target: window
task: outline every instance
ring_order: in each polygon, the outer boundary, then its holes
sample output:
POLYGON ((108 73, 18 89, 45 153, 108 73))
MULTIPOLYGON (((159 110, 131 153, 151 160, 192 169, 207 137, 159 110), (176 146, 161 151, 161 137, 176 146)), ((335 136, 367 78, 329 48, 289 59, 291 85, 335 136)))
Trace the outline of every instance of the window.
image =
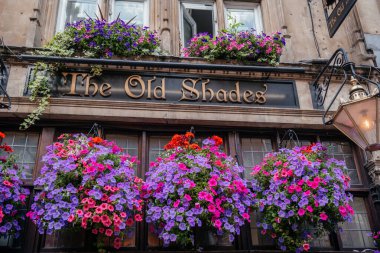
POLYGON ((46 235, 43 248, 46 249, 73 248, 83 248, 85 245, 85 231, 81 230, 82 231, 76 231, 63 230, 59 231, 55 231, 50 235, 46 235))
POLYGON ((186 46, 188 45, 191 38, 195 35, 199 33, 209 33, 212 37, 217 29, 216 25, 214 5, 214 2, 203 1, 203 3, 195 3, 181 2, 181 13, 180 17, 181 31, 181 36, 182 44, 186 46))
POLYGON ((356 185, 361 184, 361 181, 358 174, 355 163, 352 148, 349 142, 341 141, 323 141, 322 144, 328 148, 328 152, 329 156, 338 160, 342 160, 345 161, 347 168, 347 172, 351 179, 351 185, 356 185))
POLYGON ((111 0, 107 1, 93 0, 62 0, 60 2, 56 29, 58 32, 63 31, 66 24, 81 20, 89 17, 94 18, 100 17, 100 11, 103 13, 103 19, 114 20, 118 17, 125 21, 129 21, 133 18, 132 24, 143 26, 149 26, 149 11, 148 0, 111 0), (109 15, 107 16, 105 10, 109 10, 109 15), (109 2, 109 6, 105 5, 109 2))
POLYGON ((8 132, 5 132, 6 136, 3 142, 6 143, 13 148, 15 154, 17 159, 17 164, 22 167, 24 167, 24 169, 27 179, 32 179, 33 171, 35 166, 38 144, 39 134, 35 133, 8 132))
POLYGON ((97 0, 61 0, 59 7, 57 27, 56 31, 63 31, 66 24, 83 19, 87 18, 88 16, 92 18, 96 18, 97 12, 97 4, 98 4, 97 0))
POLYGON ((275 244, 274 240, 270 239, 271 238, 267 235, 265 235, 261 234, 261 229, 258 228, 257 223, 258 218, 262 216, 260 212, 256 212, 256 211, 251 213, 251 222, 250 226, 251 230, 251 241, 253 246, 274 246, 275 244))
MULTIPOLYGON (((134 136, 118 134, 106 134, 106 139, 110 141, 113 141, 123 150, 121 151, 125 153, 138 158, 138 136, 134 136)), ((121 247, 135 247, 136 243, 136 223, 128 232, 128 236, 122 239, 121 247)), ((107 245, 112 245, 112 243, 109 239, 105 238, 104 237, 103 243, 107 245)), ((137 174, 137 171, 134 172, 137 174)))
MULTIPOLYGON (((243 167, 246 169, 244 173, 246 180, 251 178, 250 174, 253 167, 261 162, 267 153, 273 151, 272 143, 271 139, 267 138, 241 138, 241 147, 243 167)), ((257 218, 260 213, 255 212, 251 214, 251 239, 252 245, 257 246, 270 246, 274 245, 274 242, 266 236, 262 235, 260 230, 257 226, 256 221, 257 223, 257 218)))
POLYGON ((241 23, 243 25, 239 29, 239 31, 244 31, 254 29, 259 32, 263 31, 260 6, 258 3, 242 2, 234 2, 226 1, 225 4, 226 11, 225 12, 226 27, 229 27, 232 21, 236 20, 237 23, 241 23))
POLYGON ((242 154, 243 166, 245 169, 245 178, 249 179, 250 178, 251 178, 250 174, 253 167, 261 162, 266 154, 267 153, 272 151, 273 149, 271 139, 267 138, 242 138, 241 141, 241 150, 242 154))
POLYGON ((117 134, 107 134, 106 139, 110 141, 114 141, 122 150, 124 152, 132 156, 138 156, 138 137, 136 136, 132 136, 117 134))
POLYGON ((341 237, 343 248, 373 248, 373 242, 368 235, 371 231, 371 227, 366 206, 365 199, 360 197, 354 197, 353 208, 355 212, 354 217, 352 223, 344 223, 342 226, 343 232, 339 233, 341 237))
MULTIPOLYGON (((14 151, 13 153, 16 157, 16 161, 19 167, 23 167, 27 179, 33 179, 33 172, 35 167, 38 145, 39 137, 38 133, 12 132, 5 132, 6 136, 0 144, 4 144, 5 143, 12 147, 14 151)), ((25 236, 21 231, 21 235, 18 239, 13 236, 8 236, 0 237, 0 247, 15 248, 21 248, 25 236)), ((19 211, 26 213, 26 208, 19 211)), ((21 226, 24 227, 25 225, 25 220, 21 226)), ((26 183, 29 184, 29 182, 26 183)))
POLYGON ((324 234, 319 237, 314 239, 310 242, 310 246, 313 248, 324 249, 331 249, 333 248, 331 242, 330 238, 328 234, 324 234))
POLYGON ((161 137, 154 136, 156 137, 151 137, 149 140, 149 162, 154 162, 159 155, 164 151, 164 146, 171 140, 171 136, 159 136, 161 137))
MULTIPOLYGON (((154 162, 159 155, 164 151, 164 146, 171 140, 171 136, 153 136, 149 138, 149 148, 148 152, 149 156, 149 163, 154 162)), ((147 240, 148 244, 148 247, 160 247, 162 244, 158 237, 155 233, 155 226, 152 224, 147 224, 148 226, 148 236, 147 240)))
POLYGON ((128 21, 134 18, 132 22, 130 23, 142 26, 148 26, 149 24, 149 12, 148 1, 146 0, 114 0, 112 6, 112 11, 110 14, 111 20, 115 20, 119 15, 119 18, 125 21, 128 21))

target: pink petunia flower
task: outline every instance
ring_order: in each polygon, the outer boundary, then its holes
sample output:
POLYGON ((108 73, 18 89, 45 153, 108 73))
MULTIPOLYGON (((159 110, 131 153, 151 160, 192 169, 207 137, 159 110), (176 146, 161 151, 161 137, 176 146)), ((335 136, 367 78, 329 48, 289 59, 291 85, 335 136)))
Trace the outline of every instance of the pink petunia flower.
POLYGON ((301 208, 298 210, 298 215, 301 216, 302 216, 306 213, 305 209, 301 208))
POLYGON ((320 219, 324 221, 325 221, 329 218, 328 217, 324 212, 320 214, 320 219))

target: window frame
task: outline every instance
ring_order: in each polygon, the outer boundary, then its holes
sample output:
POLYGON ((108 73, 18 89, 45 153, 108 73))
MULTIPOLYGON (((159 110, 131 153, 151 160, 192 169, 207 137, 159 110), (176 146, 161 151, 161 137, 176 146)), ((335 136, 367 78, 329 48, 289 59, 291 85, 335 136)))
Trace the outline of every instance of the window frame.
MULTIPOLYGON (((55 33, 61 32, 64 30, 66 23, 66 18, 67 18, 65 13, 67 9, 67 5, 69 0, 60 0, 57 6, 57 16, 55 28, 55 33)), ((103 13, 104 9, 102 5, 102 1, 100 0, 95 0, 98 7, 96 10, 95 15, 99 16, 99 9, 100 7, 103 13)))
MULTIPOLYGON (((269 134, 265 134, 263 135, 240 135, 239 138, 239 144, 238 142, 239 148, 239 154, 240 160, 238 161, 242 164, 239 165, 242 166, 244 169, 244 171, 242 177, 247 180, 251 179, 245 175, 244 157, 243 155, 242 142, 243 139, 255 139, 266 140, 270 140, 272 147, 272 151, 268 151, 271 152, 275 152, 278 150, 278 146, 274 137, 269 134)), ((261 153, 263 151, 253 151, 249 150, 252 152, 259 152, 261 153)), ((266 153, 263 150, 264 156, 268 153, 266 153)), ((254 164, 253 167, 255 166, 254 164)))
MULTIPOLYGON (((272 152, 278 152, 278 146, 277 133, 274 131, 264 131, 256 130, 258 131, 247 132, 237 131, 238 138, 237 139, 238 143, 237 144, 238 148, 237 153, 239 157, 240 166, 244 167, 243 155, 242 144, 242 138, 253 139, 267 139, 271 140, 272 148, 272 152)), ((251 249, 258 250, 276 250, 276 244, 270 245, 254 245, 252 238, 252 229, 256 229, 251 226, 251 223, 245 224, 247 239, 247 243, 251 249)), ((249 178, 245 178, 245 170, 242 175, 244 179, 249 180, 249 178)), ((258 231, 260 234, 260 229, 256 228, 258 231)), ((253 218, 251 222, 254 222, 253 218)), ((260 240, 260 238, 257 239, 260 240)), ((250 183, 249 186, 250 188, 250 183)))
MULTIPOLYGON (((184 8, 186 8, 186 6, 191 7, 195 7, 192 9, 203 10, 212 10, 212 15, 213 13, 212 19, 214 24, 213 25, 213 36, 215 36, 218 31, 218 23, 216 1, 210 0, 200 1, 202 0, 181 0, 178 2, 179 14, 178 16, 179 20, 179 26, 180 40, 181 48, 185 47, 186 43, 184 36, 184 21, 183 23, 184 18, 185 18, 183 14, 184 12, 184 8)), ((195 34, 199 33, 198 30, 195 34)))
MULTIPOLYGON (((369 192, 349 192, 354 196, 352 197, 362 198, 364 201, 365 206, 367 213, 367 215, 371 231, 373 231, 375 227, 375 223, 374 215, 375 209, 373 205, 371 205, 370 201, 371 195, 370 197, 369 192)), ((368 249, 368 247, 361 247, 363 248, 356 247, 352 248, 348 247, 344 247, 341 235, 342 232, 338 232, 337 234, 336 232, 337 241, 339 249, 337 250, 341 251, 345 251, 360 250, 368 249)), ((374 246, 371 248, 369 249, 374 249, 374 246)))
MULTIPOLYGON (((130 2, 138 2, 143 3, 143 26, 149 26, 150 20, 150 0, 125 0, 123 1, 130 2)), ((109 20, 115 20, 119 14, 115 13, 115 4, 116 0, 110 0, 109 5, 109 10, 107 18, 109 20)), ((122 20, 125 21, 130 21, 128 20, 122 20)), ((133 22, 134 21, 130 22, 133 23, 133 22)))
MULTIPOLYGON (((24 132, 20 131, 10 130, 5 129, 3 132, 8 136, 8 133, 16 133, 33 134, 38 135, 37 144, 35 147, 36 149, 35 160, 33 168, 31 170, 31 177, 26 179, 23 179, 23 186, 28 187, 33 187, 33 183, 34 181, 38 176, 39 170, 38 172, 39 163, 42 161, 39 161, 39 156, 41 148, 40 146, 41 144, 41 140, 42 134, 41 132, 36 130, 24 132)), ((3 143, 7 143, 0 139, 0 145, 3 143)), ((13 148, 13 144, 8 143, 7 144, 13 148)), ((25 143, 24 146, 25 148, 25 143)), ((11 153, 14 154, 16 153, 11 153)))
POLYGON ((229 10, 249 10, 253 11, 256 27, 257 28, 252 28, 259 33, 263 32, 264 31, 263 22, 263 18, 261 8, 261 4, 258 2, 246 2, 242 1, 238 2, 234 1, 224 1, 224 14, 225 26, 228 30, 229 26, 228 19, 229 10))
MULTIPOLYGON (((39 159, 40 154, 42 149, 40 148, 43 143, 42 138, 42 132, 37 129, 32 128, 32 130, 28 131, 18 131, 18 126, 11 128, 6 128, 1 131, 8 135, 8 133, 16 133, 37 134, 38 136, 36 150, 35 161, 33 169, 32 168, 31 178, 23 179, 23 187, 28 188, 30 192, 26 205, 26 210, 29 211, 34 197, 34 188, 33 181, 37 178, 41 161, 39 159)), ((14 247, 12 243, 12 245, 0 246, 0 251, 5 250, 8 252, 23 252, 27 246, 29 241, 30 235, 34 232, 34 228, 31 221, 26 218, 24 222, 24 226, 22 231, 20 233, 20 243, 21 243, 20 247, 14 247)), ((0 145, 6 142, 2 141, 4 140, 0 140, 0 145)), ((8 234, 8 238, 10 237, 8 234)), ((6 144, 10 145, 9 143, 6 144)))
POLYGON ((350 185, 350 189, 348 189, 349 192, 354 191, 357 189, 369 188, 365 186, 369 185, 368 177, 365 175, 363 175, 364 168, 364 163, 360 153, 357 146, 353 144, 351 140, 344 138, 340 138, 336 136, 334 137, 318 136, 318 138, 321 143, 326 142, 344 142, 348 143, 351 149, 352 153, 352 157, 354 164, 360 183, 358 184, 352 184, 350 185), (363 165, 361 169, 360 164, 363 164, 363 165))
MULTIPOLYGON (((99 17, 100 15, 100 11, 103 13, 105 20, 111 20, 116 19, 117 15, 115 15, 114 6, 115 8, 115 0, 110 0, 104 1, 100 0, 96 0, 97 7, 96 10, 95 15, 99 17)), ((64 30, 66 23, 66 16, 65 11, 66 13, 67 5, 69 0, 60 0, 57 5, 57 11, 55 29, 55 34, 64 30)), ((143 16, 143 26, 150 26, 150 4, 151 6, 150 0, 124 0, 131 2, 143 2, 144 6, 143 16)), ((127 19, 123 21, 128 21, 127 19)))

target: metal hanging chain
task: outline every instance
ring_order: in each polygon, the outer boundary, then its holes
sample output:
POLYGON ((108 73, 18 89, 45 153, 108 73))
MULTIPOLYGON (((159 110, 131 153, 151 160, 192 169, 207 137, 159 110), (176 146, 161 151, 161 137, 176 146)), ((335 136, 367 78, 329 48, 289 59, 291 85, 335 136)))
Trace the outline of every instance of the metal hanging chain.
MULTIPOLYGON (((191 125, 190 130, 189 130, 185 132, 189 132, 195 135, 195 129, 193 125, 192 127, 191 125)), ((190 144, 192 144, 196 141, 194 139, 196 138, 191 138, 189 141, 190 144)))
POLYGON ((100 125, 96 123, 94 123, 87 135, 87 136, 91 136, 90 135, 94 137, 102 137, 103 135, 103 130, 101 126, 102 125, 100 125))
POLYGON ((235 150, 235 158, 238 165, 241 166, 240 159, 239 155, 240 151, 238 143, 238 140, 236 131, 234 131, 233 134, 234 134, 235 150))
POLYGON ((296 146, 300 146, 300 143, 297 135, 295 131, 291 129, 288 129, 285 133, 280 142, 279 145, 280 148, 286 148, 288 143, 291 144, 293 141, 295 145, 296 146), (285 138, 288 137, 288 139, 285 138), (283 145, 284 144, 286 145, 283 145))

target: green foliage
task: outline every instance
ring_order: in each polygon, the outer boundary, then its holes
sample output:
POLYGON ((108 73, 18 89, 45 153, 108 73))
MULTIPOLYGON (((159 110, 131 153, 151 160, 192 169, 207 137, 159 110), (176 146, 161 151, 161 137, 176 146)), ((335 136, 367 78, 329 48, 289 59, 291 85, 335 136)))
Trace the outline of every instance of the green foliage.
POLYGON ((49 78, 50 72, 49 67, 47 64, 39 62, 35 66, 33 73, 33 80, 29 83, 28 87, 31 94, 29 98, 31 102, 37 102, 39 106, 30 113, 24 121, 20 126, 20 130, 26 130, 38 120, 42 114, 44 110, 48 107, 50 95, 49 78))

